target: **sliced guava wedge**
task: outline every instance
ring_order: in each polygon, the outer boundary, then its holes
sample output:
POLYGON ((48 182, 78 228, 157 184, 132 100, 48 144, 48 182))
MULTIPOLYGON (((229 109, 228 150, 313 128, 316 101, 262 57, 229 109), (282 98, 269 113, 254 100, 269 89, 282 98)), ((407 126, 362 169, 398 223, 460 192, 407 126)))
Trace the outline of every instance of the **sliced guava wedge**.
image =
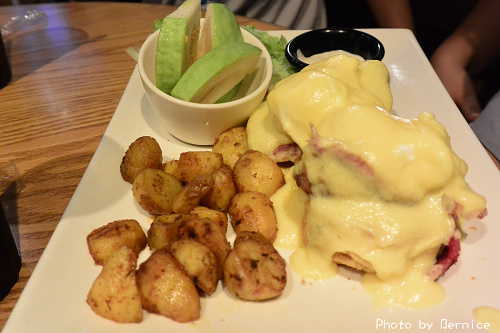
POLYGON ((230 42, 222 45, 213 49, 206 54, 191 65, 172 90, 171 96, 187 101, 201 103, 214 103, 227 93, 248 74, 253 72, 257 67, 262 50, 259 48, 245 42, 230 42))
MULTIPOLYGON (((207 5, 205 18, 201 28, 197 53, 197 60, 214 48, 227 43, 238 41, 243 43, 244 39, 241 30, 236 18, 226 5, 219 3, 211 3, 207 5)), ((236 94, 241 84, 237 83, 231 90, 215 102, 218 103, 230 102, 236 94)))
POLYGON ((242 42, 244 41, 241 30, 236 18, 226 5, 219 3, 211 3, 207 5, 205 18, 201 29, 197 53, 197 58, 199 58, 214 48, 224 44, 237 41, 242 42))
POLYGON ((237 92, 241 85, 241 80, 240 82, 236 84, 233 88, 224 95, 218 99, 215 103, 224 103, 232 101, 237 92))
POLYGON ((201 0, 188 0, 183 3, 173 12, 165 17, 162 22, 158 38, 155 62, 155 66, 156 86, 165 93, 169 94, 190 65, 195 61, 200 29, 201 9, 201 0))

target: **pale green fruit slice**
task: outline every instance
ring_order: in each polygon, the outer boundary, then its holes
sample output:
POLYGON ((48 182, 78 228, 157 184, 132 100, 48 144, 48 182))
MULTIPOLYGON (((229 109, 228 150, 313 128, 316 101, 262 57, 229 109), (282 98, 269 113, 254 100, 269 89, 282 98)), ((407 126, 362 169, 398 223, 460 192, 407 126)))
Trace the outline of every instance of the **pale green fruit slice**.
POLYGON ((223 103, 231 101, 238 91, 241 85, 241 81, 238 83, 229 91, 215 102, 216 103, 223 103))
MULTIPOLYGON (((205 18, 201 29, 197 53, 197 60, 214 48, 224 44, 237 41, 242 43, 244 40, 240 27, 234 14, 224 4, 218 3, 211 3, 207 5, 205 18)), ((215 102, 218 103, 230 102, 236 94, 241 83, 238 83, 227 93, 215 102)))
POLYGON ((205 18, 201 30, 197 54, 197 60, 214 48, 224 44, 237 41, 242 43, 244 40, 240 27, 235 16, 224 4, 218 3, 211 3, 207 5, 205 18))
POLYGON ((200 28, 201 10, 201 4, 200 0, 188 0, 183 3, 173 12, 163 19, 160 30, 157 45, 155 64, 156 86, 165 93, 169 94, 183 74, 195 59, 200 28))
POLYGON ((232 42, 220 46, 211 50, 201 58, 192 64, 173 89, 171 93, 172 96, 186 101, 201 103, 214 103, 223 96, 242 80, 246 74, 252 73, 256 68, 262 51, 260 48, 244 42, 232 42))

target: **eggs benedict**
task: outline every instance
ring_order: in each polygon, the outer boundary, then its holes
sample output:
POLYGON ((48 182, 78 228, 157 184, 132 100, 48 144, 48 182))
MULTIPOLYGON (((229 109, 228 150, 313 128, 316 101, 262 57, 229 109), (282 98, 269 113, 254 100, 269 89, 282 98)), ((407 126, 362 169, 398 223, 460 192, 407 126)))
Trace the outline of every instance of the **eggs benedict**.
MULTIPOLYGON (((322 280, 335 273, 339 264, 364 272, 363 283, 366 290, 382 303, 413 307, 431 306, 444 298, 444 290, 435 280, 457 261, 460 250, 460 230, 464 220, 483 217, 487 214, 485 198, 472 190, 465 180, 468 165, 453 152, 447 132, 431 113, 423 113, 416 119, 404 119, 391 114, 392 102, 387 69, 380 61, 363 61, 344 55, 339 55, 314 64, 278 83, 270 93, 266 104, 260 108, 260 120, 250 118, 247 128, 250 148, 259 149, 260 142, 255 137, 281 138, 265 142, 275 142, 275 147, 265 147, 269 153, 295 144, 301 149, 292 171, 297 186, 284 187, 282 191, 293 190, 307 194, 303 216, 291 218, 302 225, 302 242, 291 258, 292 267, 303 276, 322 280), (267 123, 266 133, 257 134, 257 123, 267 123)), ((284 198, 283 193, 277 193, 278 198, 284 198)), ((288 222, 278 219, 279 224, 288 222)))

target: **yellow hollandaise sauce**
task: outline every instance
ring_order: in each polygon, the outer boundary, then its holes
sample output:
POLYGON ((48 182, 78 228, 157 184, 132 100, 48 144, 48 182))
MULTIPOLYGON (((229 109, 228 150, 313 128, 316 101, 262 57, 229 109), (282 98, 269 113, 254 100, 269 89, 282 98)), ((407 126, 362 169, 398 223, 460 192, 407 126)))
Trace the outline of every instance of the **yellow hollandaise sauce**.
MULTIPOLYGON (((473 191, 465 181, 467 166, 452 150, 447 132, 431 113, 424 113, 416 119, 404 119, 391 115, 392 103, 387 70, 380 61, 363 61, 344 55, 337 55, 309 66, 277 84, 269 95, 267 101, 254 120, 250 119, 246 130, 255 137, 267 135, 265 142, 272 142, 273 134, 277 138, 275 142, 293 140, 303 151, 301 159, 293 168, 287 171, 287 184, 272 197, 280 231, 276 246, 295 250, 290 259, 291 267, 303 277, 320 280, 331 278, 337 273, 339 263, 365 272, 361 283, 377 305, 396 306, 415 308, 428 307, 440 302, 445 296, 444 288, 427 274, 434 264, 442 246, 447 244, 456 231, 456 221, 478 216, 485 208, 485 198, 473 191), (306 172, 312 193, 306 195, 298 186, 292 176, 306 172), (265 129, 257 129, 256 123, 266 123, 265 129)), ((259 149, 264 143, 249 140, 250 149, 259 149)))
POLYGON ((416 259, 404 273, 384 280, 379 278, 376 274, 364 274, 361 281, 364 288, 372 297, 374 304, 381 307, 389 305, 407 308, 427 308, 439 303, 444 299, 446 295, 445 290, 442 285, 430 278, 427 274, 427 270, 434 262, 436 258, 428 257, 416 259))
POLYGON ((258 108, 253 112, 247 123, 247 140, 249 149, 255 149, 267 154, 271 153, 277 146, 294 143, 293 141, 287 134, 277 130, 276 125, 269 112, 268 104, 264 102, 260 104, 258 108))
POLYGON ((500 333, 500 309, 488 306, 481 306, 473 309, 473 315, 476 321, 481 322, 489 332, 500 333))
POLYGON ((277 83, 273 90, 269 93, 267 101, 270 115, 279 132, 287 134, 296 143, 303 148, 311 137, 311 123, 316 126, 336 110, 351 105, 374 105, 387 110, 392 110, 392 96, 388 82, 388 72, 386 67, 379 61, 370 60, 361 62, 357 59, 344 55, 338 55, 308 66, 301 71, 277 83))
POLYGON ((273 244, 281 249, 293 250, 304 246, 302 228, 303 230, 303 218, 305 214, 305 207, 308 200, 308 196, 303 190, 299 188, 293 177, 294 173, 294 166, 284 171, 286 184, 270 197, 272 202, 277 219, 281 221, 278 230, 276 239, 273 244))
POLYGON ((290 258, 290 263, 295 272, 296 272, 303 277, 314 280, 325 280, 334 277, 338 272, 338 266, 332 262, 331 257, 325 256, 322 250, 311 245, 311 246, 300 248, 293 252, 290 258))

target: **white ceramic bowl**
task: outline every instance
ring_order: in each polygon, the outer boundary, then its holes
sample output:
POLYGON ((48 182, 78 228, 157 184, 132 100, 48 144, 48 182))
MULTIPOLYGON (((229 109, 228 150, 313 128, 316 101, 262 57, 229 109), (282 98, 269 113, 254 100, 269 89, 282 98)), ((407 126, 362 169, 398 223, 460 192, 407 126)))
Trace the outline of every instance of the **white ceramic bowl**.
POLYGON ((147 38, 140 50, 138 60, 138 67, 141 79, 151 106, 162 120, 169 133, 180 140, 191 144, 202 145, 212 145, 219 134, 230 128, 244 124, 253 110, 264 100, 272 75, 272 60, 264 45, 253 35, 242 28, 244 41, 263 49, 256 73, 246 77, 235 97, 242 96, 230 102, 217 104, 204 104, 188 102, 175 98, 163 92, 156 87, 155 72, 155 60, 157 39, 159 34, 158 30, 147 38))

